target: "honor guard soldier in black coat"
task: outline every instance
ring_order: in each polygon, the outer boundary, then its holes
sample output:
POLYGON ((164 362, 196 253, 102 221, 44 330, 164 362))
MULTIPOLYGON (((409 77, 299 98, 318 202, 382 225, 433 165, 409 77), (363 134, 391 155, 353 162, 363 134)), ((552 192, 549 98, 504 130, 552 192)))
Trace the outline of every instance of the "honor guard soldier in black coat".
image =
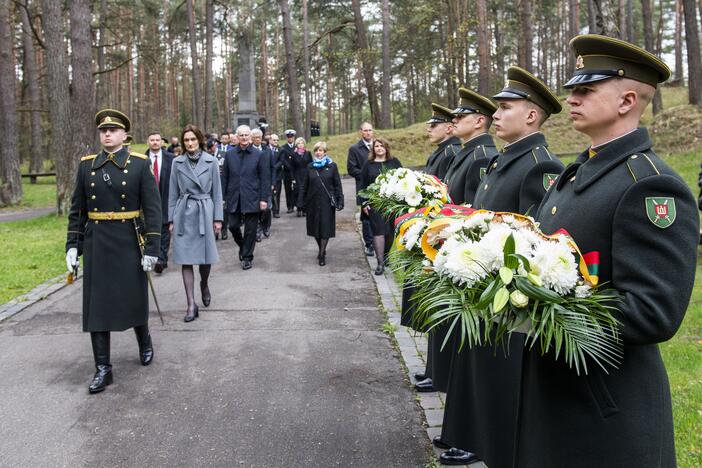
POLYGON ((698 253, 699 219, 695 198, 682 178, 655 154, 647 130, 639 127, 640 118, 655 92, 656 85, 669 79, 670 71, 663 61, 646 51, 621 40, 595 35, 575 37, 570 44, 577 58, 574 75, 564 86, 572 92, 567 100, 574 128, 588 136, 593 144, 567 167, 544 199, 535 217, 546 235, 565 228, 583 252, 599 255, 598 282, 621 293, 622 302, 618 304, 623 357, 617 367, 606 372, 591 362, 587 374, 578 374, 550 352, 542 357, 535 349, 524 353, 523 381, 515 468, 590 468, 594 466, 667 468, 676 466, 672 409, 669 382, 658 344, 673 337, 683 320, 693 288, 698 253))
MULTIPOLYGON (((524 335, 513 334, 506 350, 487 346, 465 349, 454 358, 449 385, 441 440, 455 448, 441 455, 443 462, 468 463, 480 456, 490 468, 510 467, 514 454, 514 437, 516 429, 524 335)), ((561 111, 561 105, 557 97, 537 78, 519 67, 509 67, 508 81, 503 90, 493 97, 500 106, 493 116, 497 136, 508 143, 502 153, 492 158, 476 193, 473 203, 474 208, 529 214, 533 215, 542 199, 563 168, 562 162, 549 152, 544 135, 540 131, 540 127, 549 116, 561 111)))
POLYGON ((97 371, 89 387, 89 393, 101 392, 114 380, 110 358, 110 332, 134 328, 138 342, 141 365, 149 365, 153 357, 153 348, 148 326, 148 296, 146 271, 152 270, 158 258, 161 232, 161 200, 147 156, 129 151, 122 145, 131 124, 127 116, 116 110, 106 109, 97 113, 95 118, 103 150, 97 154, 83 157, 79 165, 68 220, 66 259, 69 271, 74 271, 78 264, 78 256, 83 255, 84 274, 83 287, 83 330, 91 334, 92 347, 97 371), (142 256, 139 236, 144 239, 142 256))
POLYGON ((427 121, 427 135, 431 143, 438 146, 435 150, 429 157, 426 164, 425 172, 429 174, 434 175, 443 181, 448 170, 456 154, 460 152, 461 146, 461 140, 453 134, 453 127, 451 110, 436 103, 432 103, 433 116, 427 121))
POLYGON ((454 204, 472 203, 481 177, 485 172, 488 161, 497 154, 494 142, 488 132, 492 122, 492 115, 497 107, 491 100, 467 88, 459 88, 460 103, 458 107, 452 111, 454 128, 453 133, 463 141, 463 146, 459 152, 454 158, 445 176, 445 181, 448 186, 450 198, 454 204))

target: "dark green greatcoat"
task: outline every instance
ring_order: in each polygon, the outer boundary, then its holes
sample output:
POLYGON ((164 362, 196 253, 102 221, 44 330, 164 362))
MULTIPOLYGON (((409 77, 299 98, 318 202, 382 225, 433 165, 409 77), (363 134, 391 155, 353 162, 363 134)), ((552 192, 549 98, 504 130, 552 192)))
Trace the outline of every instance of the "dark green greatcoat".
POLYGON ((97 155, 82 158, 77 171, 76 184, 69 213, 66 249, 77 248, 79 255, 83 255, 83 330, 91 332, 104 331, 120 331, 148 323, 148 300, 147 279, 141 265, 141 257, 133 220, 89 220, 89 213, 142 211, 145 240, 145 254, 157 257, 159 253, 162 216, 160 195, 147 157, 122 148, 110 158, 104 150, 97 155))
POLYGON ((454 158, 461 151, 461 140, 454 136, 451 136, 437 145, 436 149, 429 157, 426 164, 425 172, 429 174, 434 175, 443 181, 448 170, 454 158))
POLYGON ((490 159, 496 155, 497 153, 493 139, 489 134, 485 133, 477 136, 465 142, 459 153, 454 158, 445 176, 445 182, 448 186, 452 203, 457 204, 472 203, 481 178, 490 159))
MULTIPOLYGON (((514 437, 516 432, 521 370, 521 360, 525 335, 513 334, 506 350, 489 346, 463 349, 453 358, 442 431, 442 440, 451 445, 474 453, 483 459, 490 468, 511 467, 514 450, 514 437)), ((544 134, 534 133, 508 146, 499 156, 493 157, 476 193, 473 206, 481 209, 533 214, 553 181, 563 169, 562 163, 548 151, 544 134)))
POLYGON ((588 375, 579 375, 551 353, 541 357, 538 352, 524 352, 523 383, 516 463, 517 468, 590 468, 595 466, 625 468, 676 466, 670 387, 658 344, 668 340, 675 334, 686 312, 694 282, 699 238, 697 203, 685 182, 651 151, 652 144, 646 129, 639 129, 608 144, 589 160, 587 150, 567 167, 555 186, 544 199, 536 216, 546 234, 565 228, 584 253, 599 252, 599 281, 617 290, 623 297, 620 314, 623 360, 617 369, 609 368, 607 374, 594 363, 588 365, 588 375))

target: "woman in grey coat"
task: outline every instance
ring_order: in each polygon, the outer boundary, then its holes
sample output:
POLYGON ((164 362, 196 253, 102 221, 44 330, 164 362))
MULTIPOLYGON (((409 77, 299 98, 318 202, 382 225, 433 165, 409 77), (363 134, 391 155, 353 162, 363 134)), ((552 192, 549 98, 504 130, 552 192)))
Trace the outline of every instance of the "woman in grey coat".
POLYGON ((215 240, 215 234, 219 234, 222 226, 223 212, 222 195, 218 164, 216 158, 204 151, 205 139, 201 131, 194 125, 187 125, 182 133, 181 140, 184 146, 184 154, 174 159, 171 171, 168 218, 172 241, 174 263, 182 265, 182 274, 187 300, 187 310, 184 321, 189 322, 199 316, 199 310, 194 297, 194 274, 193 265, 199 265, 201 297, 204 306, 209 306, 211 298, 208 283, 211 265, 219 261, 215 240))

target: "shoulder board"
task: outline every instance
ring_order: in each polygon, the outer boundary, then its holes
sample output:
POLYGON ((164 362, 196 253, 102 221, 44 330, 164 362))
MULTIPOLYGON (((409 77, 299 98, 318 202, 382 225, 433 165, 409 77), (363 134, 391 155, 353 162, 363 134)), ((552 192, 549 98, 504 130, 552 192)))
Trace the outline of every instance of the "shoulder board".
POLYGON ((555 158, 546 147, 542 146, 537 146, 532 149, 531 153, 535 163, 537 163, 552 160, 555 158))
POLYGON ((148 156, 147 156, 143 154, 134 152, 130 152, 130 156, 136 157, 140 159, 147 160, 149 159, 148 156))
POLYGON ((654 175, 660 175, 660 172, 652 159, 644 153, 637 153, 628 157, 626 161, 626 165, 629 173, 635 182, 640 179, 654 175))
POLYGON ((90 155, 86 155, 88 156, 81 157, 81 161, 85 161, 92 160, 96 158, 97 154, 92 154, 90 155))

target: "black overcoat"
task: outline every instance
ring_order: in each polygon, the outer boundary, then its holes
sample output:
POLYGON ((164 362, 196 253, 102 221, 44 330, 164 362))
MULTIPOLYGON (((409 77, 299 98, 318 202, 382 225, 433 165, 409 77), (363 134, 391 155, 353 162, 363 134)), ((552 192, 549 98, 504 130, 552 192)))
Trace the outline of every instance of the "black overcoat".
POLYGON ((222 189, 227 208, 230 213, 238 212, 245 213, 256 213, 260 211, 260 201, 268 202, 271 195, 270 170, 269 158, 264 157, 262 152, 248 145, 245 149, 238 145, 226 152, 222 173, 222 189))
POLYGON ((455 136, 451 136, 437 145, 436 149, 428 158, 425 169, 426 173, 437 176, 442 182, 454 158, 461 151, 461 144, 460 139, 455 136))
POLYGON ((490 159, 497 154, 494 142, 491 136, 486 133, 477 136, 466 142, 458 153, 454 158, 445 176, 445 181, 448 186, 450 196, 453 203, 458 204, 469 203, 474 197, 481 178, 490 159))
MULTIPOLYGON (((505 349, 488 346, 462 349, 453 359, 447 397, 442 438, 445 442, 477 454, 492 468, 510 467, 514 456, 514 439, 516 432, 524 335, 514 334, 505 349)), ((542 133, 534 133, 508 146, 503 153, 491 159, 486 174, 477 190, 473 204, 475 208, 519 213, 534 212, 563 167, 562 163, 548 151, 546 141, 542 133)))
POLYGON ((279 146, 280 159, 283 169, 283 177, 286 181, 287 179, 294 180, 295 168, 293 153, 294 153, 294 146, 287 143, 279 146))
POLYGON ((295 180, 298 185, 302 183, 307 167, 312 161, 312 156, 310 152, 306 150, 305 152, 301 154, 294 150, 293 156, 294 170, 294 176, 295 180))
POLYGON ((79 255, 83 255, 83 330, 91 332, 104 331, 120 331, 148 323, 148 312, 147 279, 141 264, 141 256, 133 219, 101 220, 89 219, 89 212, 97 215, 111 213, 143 212, 142 233, 145 237, 145 254, 156 258, 159 254, 162 219, 161 201, 148 156, 130 152, 125 147, 110 157, 105 151, 81 158, 77 173, 68 219, 68 229, 66 249, 77 248, 79 255))
POLYGON ((335 210, 331 205, 330 195, 340 209, 344 207, 344 199, 340 176, 337 165, 332 162, 319 169, 315 168, 311 162, 302 174, 302 178, 296 206, 304 208, 306 212, 306 221, 307 235, 319 238, 335 238, 335 210))
POLYGON ((349 147, 347 159, 347 171, 349 175, 355 179, 356 187, 356 204, 361 205, 363 201, 358 195, 358 193, 361 189, 361 173, 364 166, 368 159, 370 151, 363 139, 361 139, 355 144, 349 147))
POLYGON ((699 236, 696 200, 683 180, 653 153, 647 130, 639 129, 608 144, 589 160, 587 150, 567 167, 538 210, 537 219, 546 234, 565 228, 584 253, 599 252, 599 280, 623 294, 620 319, 623 344, 623 362, 607 374, 594 364, 588 366, 589 374, 579 376, 551 354, 542 356, 534 352, 524 352, 523 384, 516 467, 553 468, 559 467, 580 468, 597 466, 628 467, 672 467, 676 466, 670 388, 658 344, 670 339, 676 332, 686 312, 694 282, 699 236))

